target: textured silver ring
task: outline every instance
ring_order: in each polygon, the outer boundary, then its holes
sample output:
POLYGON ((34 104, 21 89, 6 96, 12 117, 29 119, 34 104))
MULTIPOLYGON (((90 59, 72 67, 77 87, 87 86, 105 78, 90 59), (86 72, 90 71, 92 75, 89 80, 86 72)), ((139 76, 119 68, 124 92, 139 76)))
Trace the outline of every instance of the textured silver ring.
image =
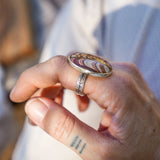
POLYGON ((83 90, 87 76, 88 75, 84 73, 80 73, 77 83, 76 87, 76 91, 77 95, 84 96, 85 94, 84 95, 83 90))
POLYGON ((81 72, 78 79, 76 87, 76 93, 81 96, 84 96, 85 94, 83 92, 84 87, 87 76, 90 75, 96 77, 107 77, 111 75, 112 73, 112 68, 111 64, 107 61, 103 59, 100 57, 89 54, 76 52, 74 53, 68 57, 68 60, 71 66, 77 70, 81 72))

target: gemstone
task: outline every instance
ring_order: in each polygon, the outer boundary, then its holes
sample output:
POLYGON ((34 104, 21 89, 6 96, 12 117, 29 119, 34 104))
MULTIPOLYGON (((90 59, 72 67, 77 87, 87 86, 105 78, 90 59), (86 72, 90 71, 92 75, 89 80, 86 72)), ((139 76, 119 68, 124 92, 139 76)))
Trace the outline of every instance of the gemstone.
POLYGON ((109 62, 105 60, 100 57, 89 54, 83 53, 76 53, 78 52, 74 53, 68 57, 69 62, 71 65, 73 67, 83 73, 84 73, 97 77, 101 77, 110 76, 112 72, 112 67, 109 62))
POLYGON ((90 59, 86 59, 82 57, 81 58, 75 57, 71 57, 71 61, 77 66, 81 67, 89 71, 99 73, 104 73, 109 72, 109 68, 105 65, 96 60, 90 59))

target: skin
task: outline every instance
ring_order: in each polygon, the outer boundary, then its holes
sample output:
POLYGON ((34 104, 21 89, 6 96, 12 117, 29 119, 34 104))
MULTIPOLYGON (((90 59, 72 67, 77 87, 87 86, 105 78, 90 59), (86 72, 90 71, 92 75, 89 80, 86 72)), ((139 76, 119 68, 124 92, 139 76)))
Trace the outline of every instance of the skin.
POLYGON ((11 100, 15 102, 22 102, 28 100, 25 107, 26 114, 33 122, 44 130, 50 135, 70 148, 78 154, 82 159, 87 160, 145 160, 158 160, 160 157, 159 153, 160 149, 160 103, 148 86, 136 66, 130 63, 126 63, 110 62, 113 68, 113 72, 110 77, 102 78, 98 78, 90 76, 87 78, 84 89, 85 97, 77 97, 79 109, 82 111, 88 107, 89 99, 94 100, 102 109, 104 109, 98 131, 85 124, 73 115, 62 106, 63 88, 65 88, 75 91, 77 80, 80 73, 69 65, 66 57, 60 56, 56 56, 46 62, 34 66, 23 72, 16 84, 10 95, 11 100))

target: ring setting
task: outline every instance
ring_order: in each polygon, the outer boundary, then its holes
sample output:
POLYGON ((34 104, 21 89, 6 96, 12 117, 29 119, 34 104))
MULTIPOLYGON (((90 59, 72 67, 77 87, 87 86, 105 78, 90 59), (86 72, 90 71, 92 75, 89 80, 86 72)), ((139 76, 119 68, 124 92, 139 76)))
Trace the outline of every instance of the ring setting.
POLYGON ((76 87, 76 93, 81 96, 84 96, 83 90, 85 83, 86 80, 88 75, 90 75, 96 77, 107 77, 111 75, 112 73, 112 68, 111 64, 107 61, 103 59, 100 57, 93 55, 84 53, 76 52, 72 54, 68 57, 68 60, 71 66, 77 70, 81 72, 78 79, 76 87))

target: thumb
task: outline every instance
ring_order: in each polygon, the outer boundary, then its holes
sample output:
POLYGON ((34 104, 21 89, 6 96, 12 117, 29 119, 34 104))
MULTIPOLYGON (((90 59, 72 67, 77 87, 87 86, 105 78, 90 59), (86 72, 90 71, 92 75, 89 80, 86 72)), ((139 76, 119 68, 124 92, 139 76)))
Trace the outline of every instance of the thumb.
POLYGON ((28 116, 35 124, 39 126, 44 130, 50 135, 73 150, 74 151, 80 156, 84 159, 91 160, 93 160, 104 159, 100 156, 104 156, 104 152, 106 152, 106 144, 103 136, 97 131, 83 123, 67 110, 63 107, 56 103, 50 99, 43 97, 39 97, 41 98, 33 98, 28 101, 25 107, 25 110, 28 116))

